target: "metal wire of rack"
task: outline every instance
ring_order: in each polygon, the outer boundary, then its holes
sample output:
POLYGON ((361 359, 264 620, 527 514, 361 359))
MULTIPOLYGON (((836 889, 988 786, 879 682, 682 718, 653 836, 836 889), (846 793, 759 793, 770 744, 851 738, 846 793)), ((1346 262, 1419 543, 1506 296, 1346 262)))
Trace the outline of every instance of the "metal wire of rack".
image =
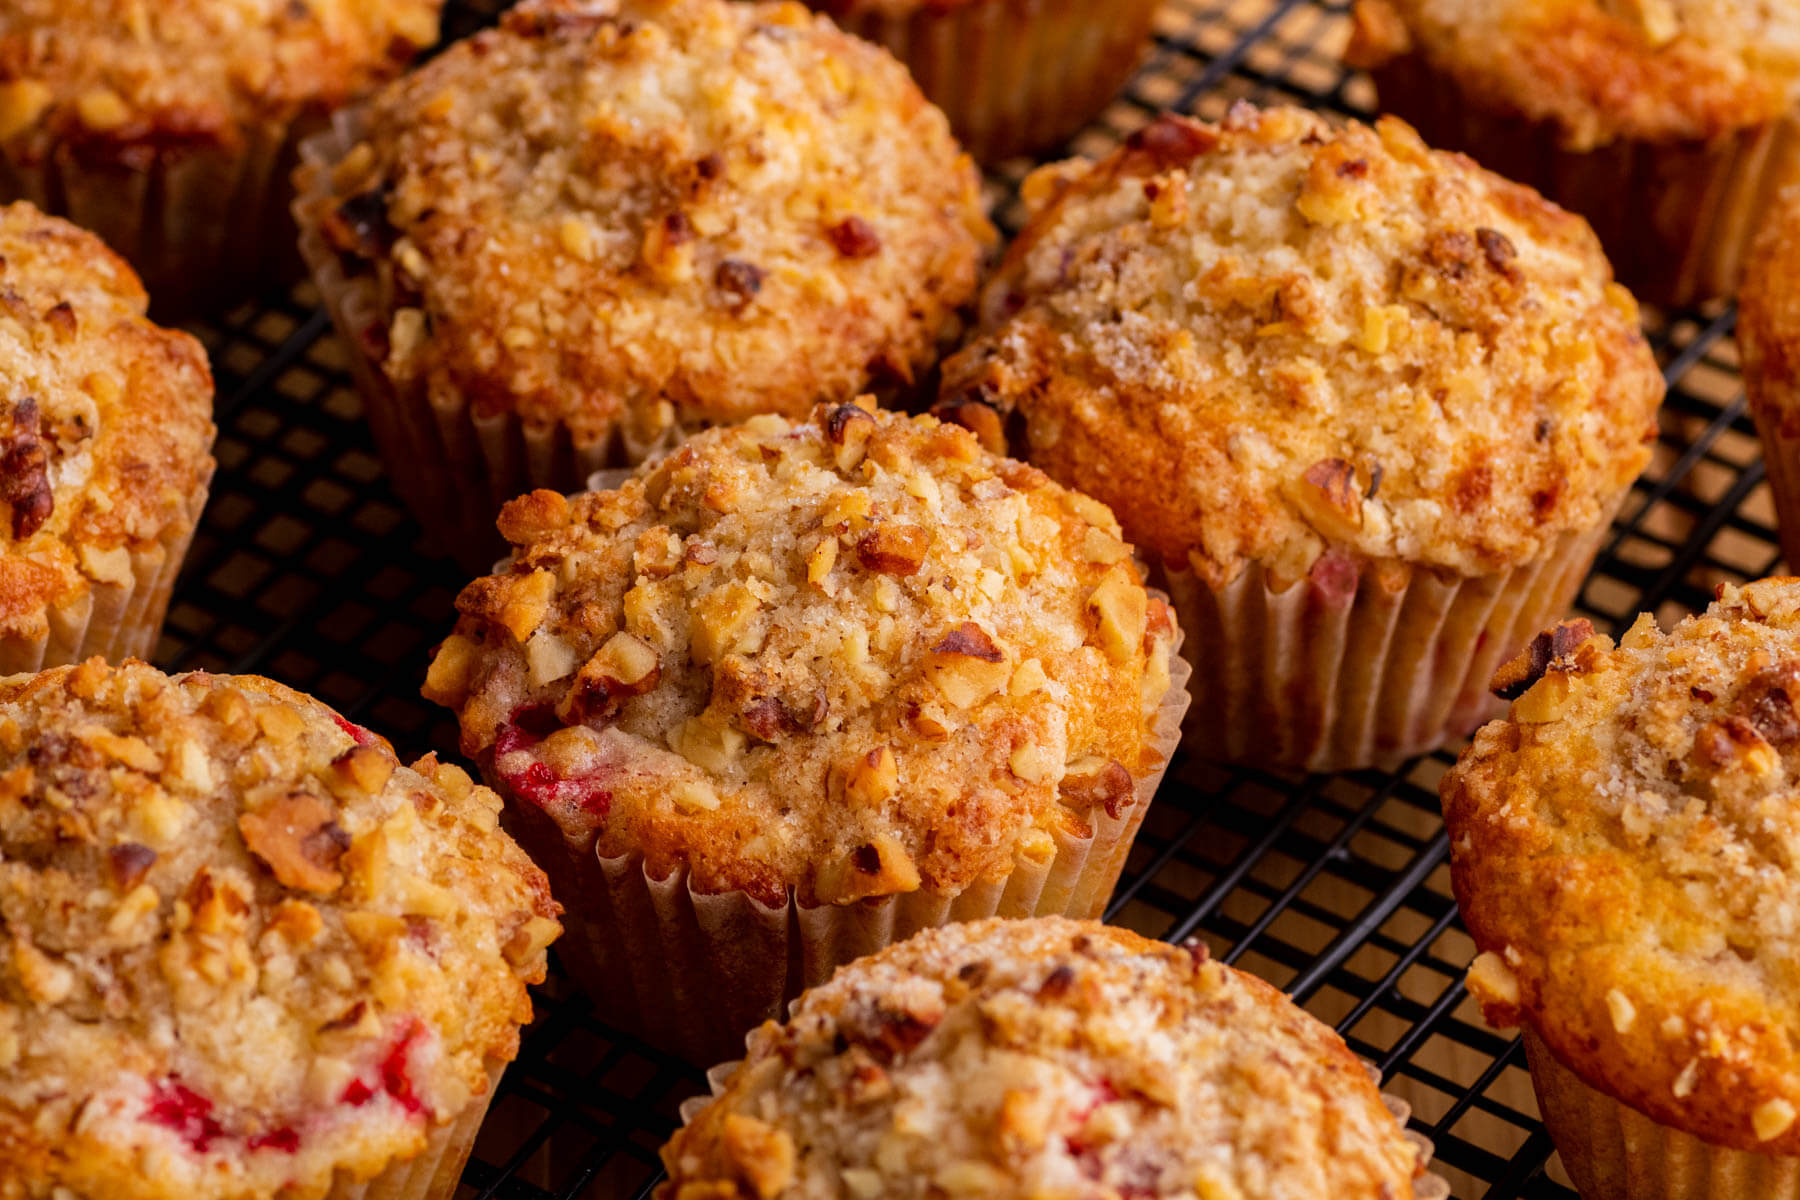
MULTIPOLYGON (((1484 1029, 1460 981, 1472 951, 1452 901, 1435 785, 1455 756, 1444 750, 1397 772, 1294 778, 1179 761, 1148 817, 1108 917, 1156 937, 1204 937, 1215 954, 1280 984, 1381 1068, 1387 1088, 1412 1102, 1415 1124, 1438 1145, 1438 1166, 1461 1200, 1572 1197, 1538 1118, 1517 1040, 1484 1029)), ((460 571, 421 552, 418 528, 386 487, 338 346, 305 286, 195 326, 216 367, 220 473, 157 656, 165 668, 266 673, 314 693, 389 735, 405 753, 456 752, 452 722, 416 696, 431 644, 449 628, 460 571)), ((1657 450, 1579 600, 1585 613, 1616 634, 1644 609, 1666 622, 1706 603, 1715 584, 1768 575, 1779 558, 1757 445, 1743 408, 1730 308, 1653 317, 1650 331, 1671 385, 1657 450)), ((657 1180, 656 1149, 675 1126, 678 1103, 704 1086, 698 1070, 609 1030, 553 976, 465 1175, 463 1196, 569 1200, 648 1195, 657 1180)), ((1216 117, 1234 100, 1288 101, 1355 116, 1373 109, 1373 88, 1337 61, 1347 30, 1346 0, 1166 0, 1144 65, 1110 109, 1066 148, 1073 153, 1100 153, 1164 107, 1216 117)), ((1015 190, 1028 162, 990 175, 991 196, 1002 226, 1017 227, 1015 190)), ((490 18, 494 3, 451 0, 450 32, 462 35, 490 18)))

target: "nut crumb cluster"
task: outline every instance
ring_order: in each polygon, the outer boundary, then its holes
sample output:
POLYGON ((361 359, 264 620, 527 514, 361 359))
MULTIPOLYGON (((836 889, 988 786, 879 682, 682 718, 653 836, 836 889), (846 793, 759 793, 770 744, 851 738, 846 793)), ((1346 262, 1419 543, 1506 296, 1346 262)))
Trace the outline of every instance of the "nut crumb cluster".
POLYGON ((594 838, 602 856, 641 851, 654 879, 685 864, 699 893, 744 890, 768 903, 836 903, 921 889, 947 894, 1054 854, 1057 835, 1086 836, 1100 808, 1114 815, 1138 802, 1137 780, 1163 765, 1151 731, 1168 692, 1175 631, 1166 604, 1146 590, 1109 511, 1027 466, 986 453, 968 431, 935 419, 825 405, 798 423, 771 414, 697 436, 617 489, 570 498, 542 490, 509 503, 499 522, 514 551, 498 573, 470 584, 456 601, 462 617, 432 663, 424 694, 458 711, 464 747, 511 797, 546 809, 571 839, 594 838))
POLYGON ((1001 413, 1023 420, 1017 451, 1059 480, 1109 503, 1138 547, 1221 588, 1255 560, 1284 580, 1301 579, 1329 547, 1371 560, 1397 560, 1474 576, 1530 562, 1562 533, 1596 527, 1645 464, 1663 384, 1630 295, 1614 283, 1598 242, 1582 220, 1457 156, 1430 150, 1402 121, 1335 125, 1303 109, 1238 106, 1218 125, 1164 115, 1097 163, 1079 161, 1041 168, 1023 186, 1032 218, 984 293, 982 335, 945 365, 942 412, 998 435, 1001 413))
POLYGON ((787 1025, 766 1024, 751 1036, 748 1058, 662 1152, 670 1177, 658 1200, 760 1200, 853 1197, 1330 1197, 1334 1200, 1411 1200, 1421 1156, 1382 1101, 1366 1070, 1336 1035, 1264 982, 1207 958, 1203 944, 1176 947, 1097 923, 1048 918, 1030 922, 983 921, 929 931, 845 968, 797 1001, 787 1025))
POLYGON ((114 669, 98 661, 0 681, 0 1197, 103 1196, 131 1200, 218 1200, 275 1195, 316 1198, 419 1152, 433 1123, 451 1120, 489 1088, 490 1072, 517 1053, 517 1027, 532 1014, 525 985, 543 980, 557 913, 543 876, 496 826, 500 800, 458 768, 428 757, 406 768, 383 741, 317 702, 265 679, 191 674, 171 678, 135 660, 114 669))
POLYGON ((1707 139, 1783 116, 1800 95, 1800 10, 1780 0, 1357 0, 1350 59, 1367 65, 1416 48, 1442 69, 1453 71, 1471 96, 1502 111, 1552 123, 1567 149, 1590 150, 1622 138, 1707 139))
POLYGON ((1508 718, 1485 728, 1442 786, 1457 896, 1480 955, 1470 974, 1470 988, 1497 1025, 1526 1024, 1584 1082, 1652 1118, 1720 1146, 1780 1155, 1800 1153, 1800 1070, 1791 1033, 1800 1007, 1800 826, 1794 801, 1800 766, 1800 580, 1773 579, 1719 589, 1717 602, 1664 634, 1646 614, 1616 644, 1578 621, 1541 637, 1499 680, 1515 694, 1508 718))
POLYGON ((284 122, 302 111, 334 108, 399 71, 414 54, 438 40, 439 0, 38 0, 12 0, 0 9, 0 138, 12 153, 30 161, 65 146, 83 157, 143 168, 165 151, 236 145, 261 122, 284 122))
POLYGON ((979 262, 994 236, 981 207, 978 173, 898 62, 793 3, 718 4, 712 0, 529 0, 377 97, 356 119, 361 140, 336 163, 302 178, 303 208, 355 275, 377 276, 385 322, 372 349, 396 386, 469 403, 478 420, 511 413, 533 428, 566 426, 577 448, 622 444, 633 462, 698 426, 773 410, 799 417, 814 403, 910 383, 962 327, 957 309, 973 299, 979 262))
POLYGON ((132 551, 154 546, 170 526, 190 523, 192 496, 204 490, 213 472, 212 380, 202 345, 186 333, 160 328, 147 320, 145 292, 130 268, 92 235, 21 202, 0 209, 0 636, 39 637, 47 625, 49 608, 97 584, 133 584, 132 551))

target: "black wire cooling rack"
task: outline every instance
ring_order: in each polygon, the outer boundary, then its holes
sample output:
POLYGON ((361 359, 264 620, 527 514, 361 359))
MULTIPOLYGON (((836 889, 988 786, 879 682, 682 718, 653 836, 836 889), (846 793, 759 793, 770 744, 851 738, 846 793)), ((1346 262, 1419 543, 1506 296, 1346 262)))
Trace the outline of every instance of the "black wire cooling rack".
MULTIPOLYGON (((1442 751, 1399 772, 1294 779, 1179 762, 1150 813, 1109 916, 1156 937, 1203 936, 1217 955, 1282 985, 1382 1069, 1386 1087, 1413 1103, 1415 1124, 1437 1144, 1439 1168, 1461 1198, 1572 1197, 1537 1117, 1518 1042, 1484 1029, 1460 980, 1472 952, 1451 897, 1435 784, 1454 757, 1442 751)), ((422 553, 418 528, 387 488, 338 347, 308 288, 197 325, 217 371, 220 471, 159 652, 165 668, 267 673, 319 696, 390 736, 405 753, 456 752, 452 723, 416 695, 431 645, 449 630, 459 571, 422 553)), ((1580 598, 1586 614, 1617 634, 1643 609, 1667 622, 1707 602, 1716 583, 1768 575, 1778 557, 1756 441, 1743 409, 1730 309, 1653 317, 1652 334, 1671 386, 1657 453, 1580 598)), ((566 1200, 646 1196, 657 1179, 656 1149, 675 1126, 677 1104, 703 1086, 696 1070, 612 1032, 553 977, 466 1173, 463 1196, 566 1200)), ((1347 114, 1367 114, 1375 98, 1369 82, 1338 65, 1348 23, 1344 0, 1166 0, 1147 59, 1126 92, 1068 150, 1099 153, 1165 107, 1217 118, 1233 100, 1290 101, 1347 114)), ((992 199, 1002 225, 1017 226, 1012 190, 1030 163, 991 176, 992 199)), ((464 34, 485 20, 480 5, 452 3, 451 32, 464 34)))

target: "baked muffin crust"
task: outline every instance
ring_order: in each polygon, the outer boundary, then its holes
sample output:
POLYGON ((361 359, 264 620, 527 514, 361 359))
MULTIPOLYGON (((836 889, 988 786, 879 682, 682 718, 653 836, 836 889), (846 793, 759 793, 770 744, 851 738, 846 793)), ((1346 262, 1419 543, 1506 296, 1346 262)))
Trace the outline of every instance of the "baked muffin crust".
POLYGON ((1800 414, 1791 401, 1800 380, 1800 290, 1793 281, 1800 278, 1800 185, 1788 187, 1770 210, 1770 216, 1750 254, 1740 297, 1737 330, 1743 349, 1749 402, 1758 423, 1787 437, 1800 436, 1800 414))
POLYGON ((1220 587, 1254 559, 1295 580, 1328 548, 1478 575, 1528 562, 1561 533, 1595 527, 1645 464, 1662 382, 1638 325, 1636 304, 1617 284, 1583 220, 1455 155, 1430 151, 1402 121, 1336 126, 1300 109, 1236 107, 1219 126, 1166 115, 1102 161, 1044 167, 1024 185, 1032 218, 982 297, 983 333, 944 367, 944 412, 997 429, 990 408, 1021 417, 1017 450, 1055 477, 1110 504, 1138 545, 1220 587))
POLYGON ((1361 1065, 1335 1034, 1262 981, 1206 958, 1204 946, 1178 948, 1098 923, 1049 918, 1026 922, 990 920, 935 929, 850 965, 799 999, 786 1026, 770 1022, 751 1035, 748 1058, 719 1097, 697 1112, 662 1152, 670 1177, 657 1194, 663 1200, 721 1197, 958 1196, 1331 1197, 1335 1200, 1410 1200, 1419 1159, 1361 1065))
POLYGON ((739 427, 702 432, 616 490, 565 498, 542 490, 508 504, 498 524, 515 551, 501 572, 470 584, 456 601, 462 618, 433 661, 424 694, 457 710, 465 748, 522 800, 544 807, 572 840, 590 833, 606 857, 639 851, 658 880, 685 862, 698 893, 745 890, 770 904, 838 902, 923 889, 948 894, 1054 853, 1054 834, 1088 835, 1097 805, 1117 813, 1137 801, 1134 780, 1163 765, 1150 730, 1169 688, 1174 626, 1163 601, 1146 592, 1109 512, 1024 465, 986 453, 957 426, 847 405, 820 408, 802 424, 764 414, 739 427))
POLYGON ((469 401, 478 418, 514 412, 531 427, 566 425, 579 449, 623 434, 636 459, 681 428, 773 410, 801 416, 815 401, 847 400, 871 382, 910 381, 959 327, 954 311, 974 296, 977 266, 993 235, 981 210, 978 174, 903 68, 883 51, 843 34, 799 5, 691 0, 529 0, 502 17, 500 28, 465 41, 379 96, 362 116, 363 141, 335 166, 310 218, 359 269, 379 272, 388 324, 383 368, 394 382, 469 401))
POLYGON ((1800 809, 1800 580, 1772 579, 1720 590, 1715 604, 1663 634, 1646 615, 1616 645, 1578 623, 1546 635, 1505 682, 1517 696, 1507 719, 1486 726, 1442 785, 1457 899, 1480 954, 1468 981, 1492 1023, 1527 1025, 1584 1082, 1660 1122, 1721 1146, 1781 1155, 1800 1153, 1800 1054, 1793 1031, 1800 1022, 1799 879, 1800 809))
POLYGON ((335 1180, 364 1179, 423 1147, 431 1122, 449 1120, 488 1088, 488 1067, 515 1055, 518 1026, 532 1014, 525 985, 542 979, 556 911, 543 876, 496 826, 499 798, 433 757, 402 767, 386 743, 311 699, 260 677, 166 676, 139 661, 111 669, 99 661, 0 681, 0 1162, 0 1198, 80 1196, 127 1200, 324 1196, 335 1180))
POLYGON ((191 500, 213 474, 212 380, 203 349, 191 335, 154 326, 145 316, 147 297, 132 270, 92 235, 21 202, 0 209, 0 490, 0 635, 37 636, 46 628, 48 606, 96 583, 131 582, 130 550, 154 544, 169 524, 189 521, 191 500))
POLYGON ((144 166, 161 151, 235 143, 250 124, 286 120, 302 108, 331 109, 399 71, 414 53, 438 40, 439 0, 29 0, 10 0, 0 11, 0 141, 17 142, 28 157, 58 143, 73 146, 80 153, 144 166))
POLYGON ((1711 138, 1779 117, 1794 103, 1800 82, 1800 11, 1782 0, 1358 0, 1349 58, 1358 65, 1377 66, 1393 55, 1417 49, 1439 68, 1455 74, 1470 97, 1492 110, 1552 122, 1569 150, 1588 150, 1621 138, 1685 140, 1711 138))

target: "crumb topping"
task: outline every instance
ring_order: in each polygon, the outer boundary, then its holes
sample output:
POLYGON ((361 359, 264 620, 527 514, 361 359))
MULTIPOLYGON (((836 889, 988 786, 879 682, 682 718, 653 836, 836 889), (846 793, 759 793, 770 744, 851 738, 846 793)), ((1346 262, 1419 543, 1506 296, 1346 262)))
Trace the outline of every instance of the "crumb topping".
POLYGON ((1175 626, 1164 602, 1146 592, 1110 512, 1022 464, 988 454, 960 427, 847 405, 821 408, 798 425, 772 415, 699 435, 616 490, 565 498, 542 490, 508 504, 499 525, 515 550, 501 573, 471 583, 456 601, 462 618, 433 661, 424 694, 457 710, 465 746, 516 800, 544 807, 571 838, 591 837, 606 856, 640 851, 658 879, 685 862, 699 891, 747 890, 771 903, 843 902, 923 888, 948 894, 1012 870, 1016 857, 1046 862, 1057 835, 1087 836, 1099 808, 1115 817, 1138 801, 1134 780, 1162 766, 1150 729, 1167 689, 1175 626))
POLYGON ((153 545, 169 524, 188 521, 191 497, 211 479, 212 380, 202 346, 186 333, 159 328, 145 318, 146 297, 136 275, 94 236, 21 202, 0 209, 0 634, 34 635, 43 631, 48 603, 92 584, 131 581, 131 551, 153 545))
POLYGON ((845 401, 867 386, 909 382, 960 328, 955 310, 973 298, 979 261, 994 236, 982 212, 977 171, 898 62, 794 4, 677 0, 529 0, 502 17, 500 28, 468 39, 379 96, 362 117, 364 139, 332 168, 302 180, 311 219, 358 272, 377 275, 386 322, 374 350, 395 382, 468 399, 480 416, 513 411, 534 425, 563 424, 583 448, 620 436, 636 458, 699 425, 773 410, 800 417, 816 401, 845 401))
POLYGON ((331 109, 400 71, 415 52, 437 41, 439 0, 19 0, 12 0, 0 9, 0 139, 14 153, 37 157, 59 143, 142 167, 161 152, 188 146, 231 145, 255 122, 287 119, 303 108, 331 109))
POLYGON ((1788 437, 1800 437, 1800 403, 1796 403, 1796 385, 1800 383, 1800 291, 1791 284, 1800 272, 1800 185, 1792 185, 1769 209, 1770 215, 1748 259, 1740 299, 1737 329, 1745 359, 1745 379, 1750 403, 1757 422, 1788 437))
POLYGON ((1350 58, 1360 65, 1378 65, 1392 55, 1416 48, 1442 69, 1453 70, 1465 92, 1493 108, 1553 123, 1570 149, 1587 150, 1620 138, 1707 139, 1779 117, 1800 97, 1800 10, 1786 0, 1357 0, 1350 58))
POLYGON ((1369 1074, 1335 1034, 1262 981, 1206 958, 1204 945, 1178 948, 1097 923, 1048 918, 1029 922, 990 920, 932 930, 844 968, 796 1001, 786 1026, 770 1022, 751 1035, 748 1060, 662 1151, 670 1178, 657 1193, 660 1200, 759 1200, 854 1197, 1004 1197, 1091 1196, 1368 1200, 1411 1200, 1419 1156, 1379 1097, 1369 1074))
POLYGON ((944 408, 1000 426, 988 409, 1019 413, 1024 455, 1060 480, 1112 505, 1134 542, 1221 585, 1252 559, 1296 580, 1328 549, 1481 575, 1532 560, 1559 533, 1593 528, 1645 464, 1663 386, 1629 295, 1615 284, 1591 230, 1578 218, 1458 157, 1431 151, 1398 119, 1337 127, 1302 109, 1237 106, 1219 126, 1167 115, 1100 162, 1044 167, 1024 185, 1033 216, 983 297, 983 334, 944 367, 944 408))
POLYGON ((255 1195, 321 1196, 342 1178, 364 1178, 422 1149, 431 1123, 451 1120, 488 1087, 488 1067, 516 1054, 518 1026, 532 1015, 525 984, 542 980, 557 911, 542 875, 497 827, 500 798, 431 756, 404 767, 385 742, 310 698, 258 677, 166 676, 139 661, 112 668, 99 661, 0 681, 0 1150, 7 1165, 0 1194, 105 1196, 128 1200, 224 1200, 255 1195))
POLYGON ((1772 1104, 1800 1104, 1800 695, 1800 580, 1775 579, 1721 589, 1714 605, 1663 634, 1646 614, 1617 645, 1583 627, 1553 632, 1518 679, 1508 719, 1488 725, 1442 785, 1457 895, 1481 956, 1470 986, 1496 1024, 1526 1023, 1584 1080, 1661 1122, 1720 1145, 1786 1155, 1800 1151, 1800 1131, 1756 1115, 1772 1104))

